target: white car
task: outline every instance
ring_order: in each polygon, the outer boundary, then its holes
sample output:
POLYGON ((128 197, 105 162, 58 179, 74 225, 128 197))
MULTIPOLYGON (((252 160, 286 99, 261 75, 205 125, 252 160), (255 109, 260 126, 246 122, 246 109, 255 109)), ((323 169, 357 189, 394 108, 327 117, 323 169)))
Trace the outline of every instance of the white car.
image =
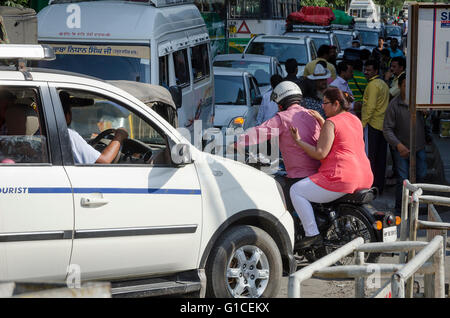
MULTIPOLYGON (((208 296, 225 297, 247 297, 275 296, 279 290, 281 277, 295 271, 295 261, 292 254, 294 235, 293 220, 285 205, 281 190, 273 178, 246 165, 197 150, 171 125, 137 98, 109 83, 81 75, 41 69, 30 70, 0 69, 1 100, 12 99, 6 110, 5 125, 0 126, 0 281, 39 282, 65 282, 69 268, 79 268, 81 281, 103 280, 112 281, 112 296, 137 295, 159 295, 176 291, 192 292, 197 291, 208 296), (128 120, 129 136, 113 164, 74 165, 68 131, 60 98, 61 91, 68 93, 76 105, 72 107, 72 125, 86 140, 93 141, 100 151, 109 143, 110 135, 124 120, 128 120), (87 131, 86 127, 97 127, 97 131, 87 131)), ((52 50, 41 46, 1 45, 0 58, 51 58, 52 50)))

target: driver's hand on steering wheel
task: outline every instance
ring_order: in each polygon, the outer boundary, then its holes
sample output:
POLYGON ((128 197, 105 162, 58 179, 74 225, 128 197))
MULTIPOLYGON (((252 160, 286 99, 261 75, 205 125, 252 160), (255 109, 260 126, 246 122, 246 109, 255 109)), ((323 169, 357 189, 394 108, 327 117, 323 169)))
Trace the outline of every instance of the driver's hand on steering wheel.
POLYGON ((121 143, 128 138, 128 133, 126 129, 122 127, 115 130, 114 140, 116 140, 120 142, 121 143))

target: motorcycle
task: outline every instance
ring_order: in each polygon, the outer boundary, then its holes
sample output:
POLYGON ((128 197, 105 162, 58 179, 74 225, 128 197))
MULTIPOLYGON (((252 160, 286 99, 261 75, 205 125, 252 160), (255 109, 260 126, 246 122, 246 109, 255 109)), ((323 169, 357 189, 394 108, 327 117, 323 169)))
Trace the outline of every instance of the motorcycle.
MULTIPOLYGON (((376 188, 359 190, 352 194, 348 194, 332 202, 320 204, 312 203, 318 229, 323 239, 321 243, 299 248, 294 247, 294 251, 300 259, 304 256, 309 262, 313 262, 343 246, 358 237, 362 237, 366 243, 373 242, 391 242, 397 240, 397 228, 401 220, 390 211, 377 211, 370 203, 376 199, 378 192, 376 188)), ((294 180, 286 178, 284 171, 276 171, 273 176, 283 190, 287 208, 294 219, 295 229, 295 243, 300 242, 305 236, 301 221, 292 204, 289 191, 294 180)), ((256 157, 247 152, 245 162, 249 165, 260 170, 270 165, 270 161, 260 155, 256 157)), ((365 263, 376 263, 380 257, 380 253, 365 253, 365 263)), ((354 263, 354 255, 350 255, 338 261, 337 265, 348 265, 354 263)))

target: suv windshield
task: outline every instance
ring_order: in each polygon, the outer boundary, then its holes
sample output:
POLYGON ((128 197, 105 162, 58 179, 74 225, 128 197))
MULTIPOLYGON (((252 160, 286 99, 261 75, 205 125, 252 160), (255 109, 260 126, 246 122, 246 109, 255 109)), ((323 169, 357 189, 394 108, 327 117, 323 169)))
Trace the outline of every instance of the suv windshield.
POLYGON ((386 28, 386 32, 387 36, 401 36, 401 33, 400 28, 392 27, 388 27, 390 28, 386 28))
POLYGON ((300 65, 305 65, 309 62, 308 59, 307 49, 305 44, 286 43, 272 42, 251 42, 248 47, 245 53, 252 54, 257 54, 262 55, 273 56, 277 58, 281 64, 285 63, 287 59, 291 58, 295 58, 300 65))
POLYGON ((343 50, 347 48, 352 47, 352 43, 353 37, 351 34, 348 34, 336 33, 336 36, 339 42, 341 49, 343 50))
POLYGON ((228 105, 246 105, 246 98, 244 82, 242 76, 234 76, 218 75, 214 75, 215 97, 215 104, 228 105))
POLYGON ((258 83, 258 86, 270 85, 270 78, 271 74, 270 69, 270 64, 268 63, 252 61, 239 60, 229 61, 221 60, 223 61, 215 61, 213 65, 215 66, 231 68, 237 69, 236 68, 242 69, 252 74, 256 79, 258 83))
POLYGON ((362 41, 362 45, 364 45, 377 46, 378 44, 379 35, 378 32, 364 31, 359 31, 362 41))
POLYGON ((55 51, 56 59, 52 61, 39 61, 37 65, 39 67, 48 68, 79 73, 96 77, 105 80, 126 80, 142 82, 150 82, 150 48, 142 46, 117 46, 81 45, 75 44, 71 45, 65 44, 51 44, 55 51))
POLYGON ((314 37, 314 35, 309 35, 314 41, 316 48, 320 48, 323 45, 329 45, 331 44, 329 38, 318 37, 314 37))

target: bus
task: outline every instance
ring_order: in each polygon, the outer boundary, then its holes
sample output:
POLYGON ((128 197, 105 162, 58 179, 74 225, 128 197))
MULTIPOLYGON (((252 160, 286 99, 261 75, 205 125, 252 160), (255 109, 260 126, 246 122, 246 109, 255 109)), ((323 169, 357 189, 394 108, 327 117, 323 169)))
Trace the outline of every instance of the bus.
MULTIPOLYGON (((300 9, 300 1, 296 0, 195 0, 197 6, 204 17, 209 31, 211 42, 213 47, 222 47, 223 43, 227 43, 227 47, 223 53, 242 53, 245 47, 251 38, 259 34, 276 35, 284 34, 287 15, 300 9), (212 9, 217 13, 216 19, 222 19, 223 24, 219 23, 215 19, 215 24, 208 24, 207 17, 212 16, 212 9), (224 29, 225 42, 215 43, 222 40, 222 37, 217 37, 217 28, 223 25, 224 29)), ((222 50, 215 51, 222 55, 222 50)))

